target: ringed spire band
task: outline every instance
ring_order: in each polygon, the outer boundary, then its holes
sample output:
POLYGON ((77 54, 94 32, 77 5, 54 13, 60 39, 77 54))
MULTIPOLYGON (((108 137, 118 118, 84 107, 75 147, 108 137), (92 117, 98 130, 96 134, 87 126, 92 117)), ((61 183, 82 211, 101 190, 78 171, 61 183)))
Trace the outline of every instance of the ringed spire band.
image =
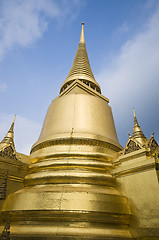
POLYGON ((16 150, 15 152, 14 137, 14 125, 16 116, 15 114, 14 119, 9 130, 4 138, 0 143, 0 151, 2 151, 6 148, 11 146, 15 154, 16 150))
POLYGON ((101 93, 101 90, 99 85, 96 81, 92 72, 90 65, 86 48, 85 44, 84 29, 84 24, 82 21, 82 26, 80 39, 79 44, 72 67, 66 79, 62 85, 60 91, 60 93, 64 91, 73 81, 78 79, 84 83, 98 92, 101 93))
POLYGON ((142 145, 144 145, 146 141, 147 140, 140 127, 137 120, 134 108, 133 109, 134 120, 133 135, 134 139, 135 139, 142 145))

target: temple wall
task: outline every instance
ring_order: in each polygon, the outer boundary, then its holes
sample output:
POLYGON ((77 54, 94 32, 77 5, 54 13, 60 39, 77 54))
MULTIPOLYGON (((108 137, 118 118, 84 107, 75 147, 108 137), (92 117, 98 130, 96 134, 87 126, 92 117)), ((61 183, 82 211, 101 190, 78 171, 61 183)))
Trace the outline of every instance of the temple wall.
MULTIPOLYGON (((28 164, 26 164, 16 159, 13 159, 9 157, 4 157, 0 156, 0 187, 2 187, 2 184, 4 180, 4 178, 8 170, 6 185, 6 195, 5 199, 2 199, 2 196, 0 196, 0 235, 2 231, 4 226, 4 220, 1 212, 3 204, 8 195, 15 192, 23 187, 23 184, 24 178, 26 175, 28 171, 28 164)), ((1 190, 2 192, 2 189, 1 190)))
POLYGON ((120 156, 118 160, 115 163, 116 167, 113 171, 113 175, 118 179, 120 191, 129 199, 130 203, 131 209, 135 217, 134 221, 134 225, 137 226, 137 230, 139 239, 159 239, 159 189, 155 158, 148 156, 145 149, 141 149, 125 155, 120 156))

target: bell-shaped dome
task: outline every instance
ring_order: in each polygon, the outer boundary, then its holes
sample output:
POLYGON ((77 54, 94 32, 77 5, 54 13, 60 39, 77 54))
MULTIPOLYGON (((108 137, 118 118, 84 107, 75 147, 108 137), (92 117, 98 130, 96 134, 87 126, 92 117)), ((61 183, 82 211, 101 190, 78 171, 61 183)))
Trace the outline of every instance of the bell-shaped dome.
POLYGON ((40 157, 48 156, 50 154, 58 154, 79 153, 79 154, 91 152, 102 153, 103 151, 109 155, 122 149, 118 141, 111 109, 111 108, 108 104, 109 100, 102 95, 99 84, 96 81, 91 70, 85 45, 84 30, 84 24, 82 23, 81 35, 79 45, 72 67, 66 79, 61 88, 59 96, 54 100, 52 102, 48 110, 39 139, 33 146, 31 152, 31 157, 33 158, 37 156, 40 157), (90 141, 93 141, 93 145, 97 147, 93 150, 90 141), (104 151, 101 147, 100 146, 104 147, 104 151), (69 143, 71 138, 71 144, 69 143), (86 145, 88 147, 82 147, 86 145), (91 146, 89 149, 88 146, 91 146))

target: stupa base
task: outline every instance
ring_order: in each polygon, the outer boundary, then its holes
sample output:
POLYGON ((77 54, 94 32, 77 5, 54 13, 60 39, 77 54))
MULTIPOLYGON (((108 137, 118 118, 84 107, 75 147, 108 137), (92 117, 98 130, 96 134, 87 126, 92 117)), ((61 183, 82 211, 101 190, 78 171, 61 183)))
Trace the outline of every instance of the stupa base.
MULTIPOLYGON (((35 239, 40 240, 44 239, 51 240, 55 239, 60 240, 64 240, 62 239, 69 240, 81 240, 79 239, 86 240, 86 239, 93 240, 105 240, 103 239, 110 240, 119 239, 124 240, 128 240, 132 239, 132 237, 127 229, 113 228, 108 227, 102 228, 93 226, 91 227, 81 227, 73 226, 53 225, 48 226, 44 225, 42 226, 30 225, 19 225, 15 226, 11 226, 11 240, 31 240, 35 239)), ((74 225, 77 223, 72 223, 72 225, 74 225)), ((81 223, 82 226, 85 223, 81 223)))
POLYGON ((97 239, 95 240, 104 239, 131 239, 132 237, 129 226, 130 224, 131 215, 128 203, 127 198, 121 195, 114 187, 86 185, 76 184, 75 186, 68 184, 61 185, 61 184, 50 184, 46 185, 41 185, 23 189, 9 196, 6 201, 3 208, 3 214, 4 218, 8 219, 8 216, 11 212, 11 221, 10 225, 11 239, 21 240, 28 239, 59 239, 77 239, 97 239))

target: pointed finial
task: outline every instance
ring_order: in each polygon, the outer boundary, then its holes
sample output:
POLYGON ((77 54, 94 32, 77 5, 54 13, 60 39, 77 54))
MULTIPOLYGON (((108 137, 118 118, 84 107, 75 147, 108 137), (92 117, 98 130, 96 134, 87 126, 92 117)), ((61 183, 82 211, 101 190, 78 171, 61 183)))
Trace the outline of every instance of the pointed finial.
POLYGON ((128 133, 129 139, 131 137, 130 132, 129 134, 129 130, 128 133))
POLYGON ((15 123, 16 115, 15 113, 13 123, 15 123))
POLYGON ((154 129, 151 136, 152 137, 154 137, 154 129))
POLYGON ((9 130, 9 132, 14 132, 14 126, 16 115, 17 114, 15 114, 12 124, 9 130))
POLYGON ((85 43, 84 30, 84 22, 82 22, 82 26, 80 39, 80 43, 85 43))
POLYGON ((134 121, 134 126, 137 125, 139 125, 137 120, 134 108, 133 109, 134 121))

